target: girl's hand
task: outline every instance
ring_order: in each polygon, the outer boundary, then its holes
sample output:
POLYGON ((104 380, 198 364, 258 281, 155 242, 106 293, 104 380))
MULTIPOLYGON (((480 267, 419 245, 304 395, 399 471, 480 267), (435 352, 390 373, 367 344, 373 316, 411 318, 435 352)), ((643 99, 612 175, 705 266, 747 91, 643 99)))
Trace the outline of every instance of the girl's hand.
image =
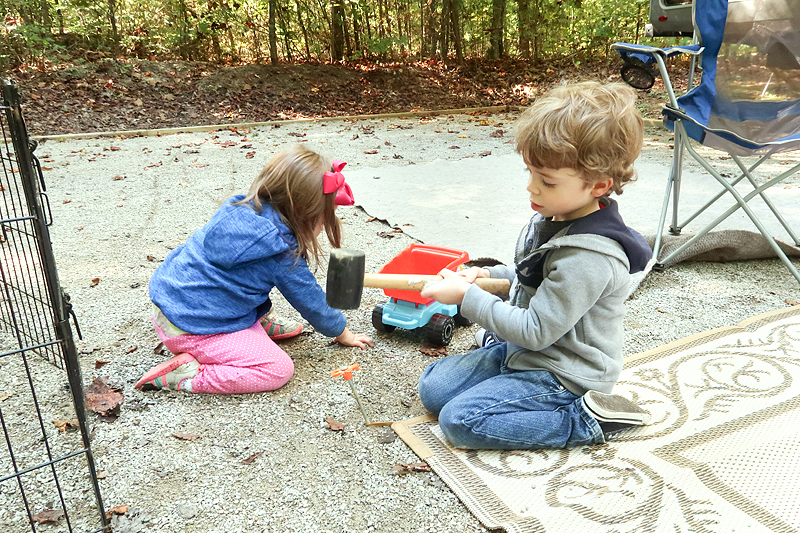
POLYGON ((346 346, 355 347, 365 350, 367 345, 371 347, 374 346, 373 340, 368 336, 364 334, 356 334, 352 332, 346 327, 344 331, 338 336, 334 340, 346 346))
POLYGON ((450 305, 454 304, 460 305, 466 292, 469 288, 471 283, 463 276, 448 269, 445 269, 438 273, 445 279, 428 283, 421 292, 421 296, 425 298, 431 298, 445 304, 450 305))

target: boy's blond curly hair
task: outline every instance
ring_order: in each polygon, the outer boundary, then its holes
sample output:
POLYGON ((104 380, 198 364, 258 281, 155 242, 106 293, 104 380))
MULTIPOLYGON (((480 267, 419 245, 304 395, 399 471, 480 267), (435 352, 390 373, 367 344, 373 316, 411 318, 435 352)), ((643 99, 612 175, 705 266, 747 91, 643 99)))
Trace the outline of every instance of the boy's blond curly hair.
POLYGON ((635 179, 634 163, 643 146, 643 120, 636 106, 636 92, 628 86, 620 83, 601 83, 594 80, 557 86, 542 97, 536 99, 535 103, 522 114, 515 125, 516 151, 521 154, 526 163, 539 168, 569 168, 579 171, 586 182, 592 184, 602 179, 613 178, 612 191, 621 195, 623 185, 635 179))

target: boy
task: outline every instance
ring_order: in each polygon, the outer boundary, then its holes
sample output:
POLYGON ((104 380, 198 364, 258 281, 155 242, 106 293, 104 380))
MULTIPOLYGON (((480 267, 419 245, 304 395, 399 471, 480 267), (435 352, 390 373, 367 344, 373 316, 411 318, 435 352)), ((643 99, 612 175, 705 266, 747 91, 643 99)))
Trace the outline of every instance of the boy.
POLYGON ((633 165, 643 145, 643 121, 635 106, 636 93, 625 85, 585 82, 559 87, 540 99, 519 118, 516 126, 517 152, 522 155, 530 175, 527 189, 532 209, 537 212, 522 232, 516 246, 515 269, 502 265, 488 268, 472 268, 460 274, 445 270, 441 274, 445 279, 426 288, 421 295, 449 304, 459 304, 462 315, 497 334, 479 335, 490 341, 472 353, 446 357, 428 366, 419 380, 419 394, 427 410, 438 414, 441 431, 456 446, 477 449, 523 449, 562 448, 605 442, 609 436, 628 427, 649 424, 650 414, 625 398, 610 394, 622 368, 624 302, 629 294, 630 274, 644 270, 652 252, 643 237, 624 225, 610 192, 621 193, 623 184, 634 179, 633 165), (471 283, 477 277, 507 277, 512 283, 509 305, 471 283))

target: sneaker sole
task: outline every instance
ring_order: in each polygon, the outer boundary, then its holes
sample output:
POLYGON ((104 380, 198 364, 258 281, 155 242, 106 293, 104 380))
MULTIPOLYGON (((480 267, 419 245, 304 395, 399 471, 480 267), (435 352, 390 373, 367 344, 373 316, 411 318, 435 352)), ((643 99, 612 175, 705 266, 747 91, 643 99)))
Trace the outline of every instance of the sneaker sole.
POLYGON ((280 340, 289 338, 297 336, 301 333, 303 329, 303 327, 301 324, 295 331, 289 332, 273 336, 268 334, 269 338, 273 340, 280 340))
POLYGON ((646 425, 650 423, 651 419, 651 415, 626 398, 616 395, 607 395, 593 391, 589 391, 584 396, 584 404, 589 411, 598 421, 607 422, 616 422, 637 425, 646 425))
POLYGON ((175 356, 161 363, 149 371, 136 383, 135 388, 139 390, 142 386, 156 378, 164 375, 176 369, 178 367, 196 359, 189 353, 184 353, 175 356))

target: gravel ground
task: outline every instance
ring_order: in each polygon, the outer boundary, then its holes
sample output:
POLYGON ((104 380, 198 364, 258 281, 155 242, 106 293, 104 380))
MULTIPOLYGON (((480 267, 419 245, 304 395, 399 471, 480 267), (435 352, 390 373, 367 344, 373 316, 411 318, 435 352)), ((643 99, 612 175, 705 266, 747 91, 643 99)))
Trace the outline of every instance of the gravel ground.
MULTIPOLYGON (((367 427, 345 381, 329 377, 332 370, 356 362, 362 367, 354 381, 372 421, 395 421, 425 414, 416 391, 417 378, 432 358, 420 351, 425 341, 415 332, 376 333, 370 322, 373 305, 387 300, 380 290, 365 289, 362 308, 347 312, 350 328, 373 335, 375 347, 365 351, 338 346, 306 324, 304 334, 282 344, 296 364, 296 376, 283 388, 272 393, 230 396, 136 391, 132 384, 163 357, 153 351, 159 342, 149 323, 148 280, 162 259, 205 222, 226 198, 245 189, 272 153, 298 141, 356 167, 418 164, 439 159, 456 160, 490 151, 498 155, 514 152, 508 137, 492 137, 481 121, 513 121, 513 114, 319 122, 246 130, 178 134, 163 137, 111 138, 44 142, 36 152, 43 163, 54 220, 51 232, 61 283, 71 296, 84 339, 78 342, 85 383, 103 375, 123 389, 121 415, 112 421, 89 415, 105 508, 130 505, 128 515, 115 519, 117 531, 242 532, 246 531, 359 532, 374 531, 458 533, 485 530, 434 473, 394 474, 392 466, 419 461, 388 427, 367 427), (329 416, 345 425, 341 433, 325 428, 329 416), (194 441, 175 438, 176 432, 198 436, 194 441), (95 361, 109 361, 96 371, 95 361), (457 138, 460 150, 449 149, 457 138)), ((776 259, 724 264, 686 263, 647 277, 628 303, 626 356, 712 328, 733 325, 750 316, 787 306, 786 300, 800 300, 800 287, 776 259)), ((406 221, 381 221, 357 206, 341 209, 346 247, 366 250, 367 270, 375 271, 415 240, 402 230, 406 221)), ((44 422, 70 416, 64 374, 43 361, 31 362, 44 422)), ((30 531, 12 491, 0 492, 0 529, 10 533, 30 531)), ((2 400, 8 424, 24 433, 27 408, 19 394, 2 400)), ((10 363, 0 366, 0 397, 27 383, 22 369, 10 363)), ((86 497, 83 473, 64 468, 64 491, 69 502, 86 497)), ((471 349, 475 327, 459 328, 447 353, 458 353, 471 349)), ((53 504, 53 495, 35 487, 28 492, 36 512, 53 504)), ((74 435, 46 427, 53 449, 66 449, 74 435)), ((663 144, 647 143, 646 157, 663 159, 666 170, 672 153, 663 144)), ((301 319, 277 294, 274 303, 287 317, 301 319)), ((83 512, 76 513, 79 526, 92 519, 83 512)), ((22 453, 20 461, 39 461, 22 453)))

